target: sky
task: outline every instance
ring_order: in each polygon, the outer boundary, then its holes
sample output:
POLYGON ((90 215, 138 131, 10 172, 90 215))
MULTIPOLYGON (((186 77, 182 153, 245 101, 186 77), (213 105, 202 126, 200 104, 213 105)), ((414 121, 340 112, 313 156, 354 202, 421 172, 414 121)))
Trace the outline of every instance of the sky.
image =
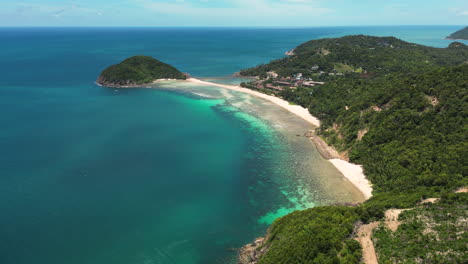
POLYGON ((247 26, 270 27, 345 26, 380 25, 468 25, 468 0, 225 0, 71 0, 0 0, 0 26, 140 26, 163 27, 215 27, 219 26, 240 27, 247 26))

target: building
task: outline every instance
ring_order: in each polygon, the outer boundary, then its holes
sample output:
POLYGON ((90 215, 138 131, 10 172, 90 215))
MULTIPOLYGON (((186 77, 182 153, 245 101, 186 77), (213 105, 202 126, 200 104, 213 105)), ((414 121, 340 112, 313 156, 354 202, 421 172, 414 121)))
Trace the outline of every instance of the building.
POLYGON ((266 86, 265 87, 270 89, 282 91, 283 89, 284 88, 274 86, 271 84, 266 84, 266 86))
POLYGON ((292 84, 290 82, 282 81, 275 81, 276 84, 283 86, 291 86, 292 84))

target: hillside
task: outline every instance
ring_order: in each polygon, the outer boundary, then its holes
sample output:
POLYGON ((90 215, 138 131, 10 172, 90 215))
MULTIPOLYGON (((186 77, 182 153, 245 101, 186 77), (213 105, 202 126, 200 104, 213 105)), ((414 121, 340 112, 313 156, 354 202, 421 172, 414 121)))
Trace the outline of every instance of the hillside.
POLYGON ((392 74, 404 72, 423 72, 441 66, 459 65, 468 59, 468 49, 465 44, 453 45, 445 49, 429 47, 403 41, 393 37, 377 37, 358 35, 339 38, 313 40, 300 45, 294 49, 294 55, 273 61, 267 64, 243 70, 239 74, 246 76, 258 76, 265 78, 268 72, 275 72, 280 77, 288 77, 300 73, 306 78, 313 78, 317 80, 329 80, 337 76, 356 73, 367 76, 372 76, 378 74, 392 74))
POLYGON ((453 39, 468 40, 468 27, 466 27, 462 29, 453 33, 449 36, 448 35, 447 39, 453 39))
POLYGON ((104 86, 116 87, 129 86, 137 86, 149 83, 157 79, 186 79, 185 75, 172 66, 148 56, 135 56, 127 59, 118 64, 110 66, 104 70, 98 78, 97 83, 104 86))
MULTIPOLYGON (((249 263, 360 263, 361 249, 355 240, 358 225, 382 220, 386 210, 392 208, 413 208, 426 197, 453 197, 439 206, 417 208, 417 215, 423 215, 428 223, 441 221, 462 208, 466 194, 450 194, 453 190, 468 185, 467 175, 468 123, 468 47, 460 43, 453 43, 446 49, 433 48, 405 42, 391 37, 348 36, 338 39, 313 40, 299 46, 294 50, 294 55, 246 70, 242 74, 259 76, 259 80, 242 86, 283 97, 287 100, 308 108, 311 113, 322 121, 316 132, 329 144, 333 146, 353 163, 362 164, 366 175, 373 184, 374 196, 365 203, 354 207, 326 206, 293 213, 275 221, 269 229, 266 239, 257 251, 256 261, 249 263)), ((395 245, 399 245, 399 263, 425 263, 425 256, 418 255, 424 239, 428 239, 422 227, 412 230, 413 242, 398 230, 395 236, 380 228, 372 237, 381 263, 395 263, 391 256, 395 254, 395 245), (413 252, 404 251, 407 245, 413 252)), ((459 246, 468 242, 465 234, 459 236, 459 227, 445 230, 440 234, 453 238, 450 245, 457 245, 450 254, 445 253, 449 244, 435 243, 423 252, 431 255, 431 263, 461 263, 467 249, 459 246)), ((457 222, 466 221, 466 214, 458 214, 457 222)), ((407 225, 416 225, 413 218, 407 225)), ((408 226, 402 225, 408 234, 408 226)))

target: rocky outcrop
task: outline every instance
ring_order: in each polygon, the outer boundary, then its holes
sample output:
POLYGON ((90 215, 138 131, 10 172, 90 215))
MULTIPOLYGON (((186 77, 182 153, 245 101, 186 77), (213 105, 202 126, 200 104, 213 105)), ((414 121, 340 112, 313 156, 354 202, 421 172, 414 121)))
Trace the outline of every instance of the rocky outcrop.
POLYGON ((293 49, 291 50, 286 52, 285 55, 289 56, 293 56, 297 54, 295 54, 295 49, 293 49))
POLYGON ((264 245, 267 239, 262 237, 259 237, 252 243, 246 245, 239 250, 238 263, 239 264, 256 264, 261 256, 267 251, 267 249, 264 245))
POLYGON ((108 80, 103 76, 99 76, 96 82, 98 85, 108 87, 138 87, 146 85, 145 83, 141 84, 137 84, 137 83, 131 80, 124 80, 114 81, 108 80))
POLYGON ((332 159, 342 159, 348 161, 349 161, 349 158, 343 153, 340 154, 334 147, 330 146, 319 136, 312 130, 310 130, 304 134, 304 136, 310 138, 315 145, 317 149, 317 150, 322 157, 329 160, 332 159))

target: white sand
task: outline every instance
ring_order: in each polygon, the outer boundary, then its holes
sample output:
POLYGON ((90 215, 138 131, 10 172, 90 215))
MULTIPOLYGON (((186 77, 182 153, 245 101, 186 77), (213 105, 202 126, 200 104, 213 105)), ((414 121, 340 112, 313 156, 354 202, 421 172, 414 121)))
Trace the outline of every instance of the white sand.
POLYGON ((369 199, 372 195, 372 187, 370 183, 365 176, 361 165, 357 165, 340 159, 330 159, 329 161, 352 183, 362 192, 366 199, 369 199))
MULTIPOLYGON (((186 81, 201 84, 220 87, 249 94, 269 101, 283 108, 300 117, 316 127, 320 126, 320 120, 311 115, 307 109, 297 105, 292 105, 288 102, 280 98, 262 93, 249 89, 238 86, 221 84, 203 81, 195 78, 191 78, 186 81)), ((354 185, 360 190, 366 199, 369 199, 372 195, 372 187, 363 172, 362 166, 350 163, 346 161, 338 159, 330 159, 329 161, 354 185)))
POLYGON ((157 83, 163 81, 177 81, 178 79, 163 78, 161 79, 157 79, 153 81, 153 83, 157 83))
POLYGON ((203 81, 195 78, 191 78, 186 81, 213 86, 216 86, 245 93, 258 97, 268 100, 302 118, 308 122, 315 126, 320 126, 320 121, 309 113, 308 109, 302 107, 297 105, 292 105, 288 102, 280 98, 273 96, 265 94, 249 89, 238 86, 221 84, 203 81))

